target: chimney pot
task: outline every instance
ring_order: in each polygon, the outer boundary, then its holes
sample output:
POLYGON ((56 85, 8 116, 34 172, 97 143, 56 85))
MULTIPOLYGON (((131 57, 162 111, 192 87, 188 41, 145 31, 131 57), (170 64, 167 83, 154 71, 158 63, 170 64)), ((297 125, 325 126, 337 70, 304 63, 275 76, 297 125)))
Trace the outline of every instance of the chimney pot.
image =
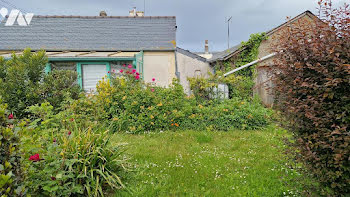
POLYGON ((107 15, 108 14, 104 11, 101 11, 100 14, 101 17, 106 17, 107 15))
POLYGON ((208 40, 205 40, 205 53, 208 54, 209 54, 209 44, 208 40))

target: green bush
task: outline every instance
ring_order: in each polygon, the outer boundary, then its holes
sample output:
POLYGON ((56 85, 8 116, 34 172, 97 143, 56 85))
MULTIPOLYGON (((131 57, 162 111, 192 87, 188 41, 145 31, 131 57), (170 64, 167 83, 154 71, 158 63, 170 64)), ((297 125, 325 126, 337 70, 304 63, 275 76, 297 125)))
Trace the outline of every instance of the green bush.
POLYGON ((19 118, 24 118, 28 117, 29 113, 26 109, 27 107, 47 101, 51 103, 55 107, 55 111, 58 112, 63 101, 67 98, 77 99, 80 92, 80 88, 77 84, 77 76, 76 72, 70 71, 54 71, 46 75, 43 71, 48 60, 44 51, 41 51, 33 54, 30 49, 25 49, 23 54, 18 56, 13 54, 11 59, 6 61, 0 56, 0 95, 2 95, 4 102, 8 104, 8 109, 19 118))
POLYGON ((191 115, 184 122, 184 127, 188 129, 199 129, 199 128, 203 130, 208 128, 214 130, 227 131, 237 129, 249 130, 262 128, 267 126, 271 121, 272 111, 268 109, 263 107, 260 103, 258 99, 256 99, 252 102, 243 101, 239 99, 231 99, 229 100, 225 100, 219 103, 213 103, 206 106, 199 105, 194 108, 191 115))
POLYGON ((26 49, 21 56, 13 54, 11 59, 7 61, 0 57, 0 70, 1 75, 0 84, 0 94, 3 98, 3 101, 8 104, 8 109, 20 118, 24 117, 28 114, 24 111, 27 107, 35 104, 40 103, 41 100, 39 88, 41 79, 43 78, 45 64, 47 63, 47 57, 45 56, 45 52, 41 51, 37 53, 31 53, 30 49, 26 49))
POLYGON ((14 117, 6 111, 6 105, 2 104, 1 97, 0 98, 0 196, 4 197, 9 196, 21 196, 25 194, 25 188, 23 184, 24 175, 23 170, 21 163, 22 159, 20 149, 20 140, 18 132, 18 129, 14 127, 14 117))
POLYGON ((81 91, 79 86, 77 83, 77 73, 73 71, 65 70, 55 70, 44 76, 43 82, 41 84, 40 89, 40 93, 42 97, 42 99, 50 103, 54 108, 57 112, 61 107, 61 105, 66 98, 78 99, 81 91))
POLYGON ((178 129, 205 129, 210 128, 218 130, 226 131, 234 129, 257 129, 269 125, 271 112, 260 105, 258 100, 245 101, 237 98, 229 100, 207 100, 203 103, 192 97, 188 97, 184 94, 182 86, 175 80, 169 88, 156 87, 154 83, 145 84, 140 79, 135 79, 136 73, 129 72, 121 77, 101 81, 97 87, 98 94, 80 98, 79 100, 71 102, 66 108, 65 112, 70 113, 76 118, 76 122, 80 124, 87 120, 91 122, 97 121, 104 124, 114 132, 122 132, 139 133, 151 131, 180 130, 178 129))
POLYGON ((52 106, 47 103, 45 103, 40 106, 34 106, 29 109, 40 119, 32 122, 23 140, 25 144, 25 157, 27 158, 25 162, 28 169, 28 177, 26 181, 28 192, 34 195, 55 196, 102 196, 110 191, 113 191, 124 188, 122 180, 126 175, 127 165, 120 146, 110 144, 110 134, 108 130, 101 129, 97 129, 92 125, 86 129, 78 127, 74 118, 68 121, 60 118, 65 117, 64 112, 54 115, 52 106))

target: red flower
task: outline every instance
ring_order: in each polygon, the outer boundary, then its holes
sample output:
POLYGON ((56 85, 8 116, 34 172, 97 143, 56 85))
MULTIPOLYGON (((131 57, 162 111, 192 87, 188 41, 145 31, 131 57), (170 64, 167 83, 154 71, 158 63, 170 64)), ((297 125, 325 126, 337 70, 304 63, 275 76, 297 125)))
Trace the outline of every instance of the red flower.
POLYGON ((14 119, 14 115, 11 113, 10 115, 9 113, 8 119, 14 119))
POLYGON ((40 161, 40 157, 39 154, 35 154, 35 155, 30 156, 29 160, 32 161, 37 162, 35 161, 40 161))
POLYGON ((134 79, 139 80, 140 78, 140 76, 138 75, 134 77, 136 78, 134 79))
POLYGON ((136 72, 136 75, 140 75, 140 73, 136 72))
POLYGON ((152 78, 153 83, 156 79, 154 78, 152 78))
POLYGON ((54 181, 57 179, 55 177, 51 177, 51 180, 54 181))
POLYGON ((152 88, 151 91, 152 92, 156 91, 152 88))
POLYGON ((110 74, 110 71, 108 71, 108 74, 110 74))
POLYGON ((122 69, 121 68, 120 73, 123 73, 125 71, 122 69))
POLYGON ((132 73, 136 73, 136 69, 134 69, 133 68, 132 73))
POLYGON ((131 63, 130 65, 129 63, 128 68, 131 69, 132 67, 131 63))
POLYGON ((70 130, 68 133, 69 137, 72 133, 70 130))
POLYGON ((73 122, 74 120, 74 118, 72 118, 69 120, 73 122))

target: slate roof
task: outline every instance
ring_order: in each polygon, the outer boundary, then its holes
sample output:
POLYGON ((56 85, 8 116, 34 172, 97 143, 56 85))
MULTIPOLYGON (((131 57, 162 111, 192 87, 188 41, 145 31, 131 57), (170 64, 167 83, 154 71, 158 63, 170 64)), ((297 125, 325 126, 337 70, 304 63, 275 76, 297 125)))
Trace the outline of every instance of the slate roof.
POLYGON ((63 51, 67 50, 72 51, 138 51, 142 50, 159 51, 176 50, 176 17, 126 17, 110 16, 104 17, 96 16, 34 16, 29 26, 19 26, 16 21, 15 26, 4 26, 6 19, 0 25, 0 50, 22 50, 28 47, 34 50, 38 50, 43 49, 49 51, 63 51))
POLYGON ((224 61, 231 57, 235 54, 235 53, 240 51, 242 45, 240 44, 238 45, 237 45, 221 52, 212 52, 213 56, 210 60, 209 58, 209 62, 222 61, 224 61))
POLYGON ((207 62, 207 59, 196 54, 187 50, 177 47, 177 52, 178 52, 189 57, 196 59, 203 62, 207 62))

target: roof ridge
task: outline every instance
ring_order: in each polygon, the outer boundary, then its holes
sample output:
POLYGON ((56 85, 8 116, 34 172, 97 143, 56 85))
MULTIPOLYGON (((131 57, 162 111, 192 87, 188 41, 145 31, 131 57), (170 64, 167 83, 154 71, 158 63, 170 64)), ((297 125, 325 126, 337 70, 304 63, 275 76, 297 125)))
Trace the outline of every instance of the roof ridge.
MULTIPOLYGON (((176 18, 176 16, 89 16, 71 15, 34 15, 33 18, 176 18)), ((7 15, 6 17, 8 17, 7 15)))

